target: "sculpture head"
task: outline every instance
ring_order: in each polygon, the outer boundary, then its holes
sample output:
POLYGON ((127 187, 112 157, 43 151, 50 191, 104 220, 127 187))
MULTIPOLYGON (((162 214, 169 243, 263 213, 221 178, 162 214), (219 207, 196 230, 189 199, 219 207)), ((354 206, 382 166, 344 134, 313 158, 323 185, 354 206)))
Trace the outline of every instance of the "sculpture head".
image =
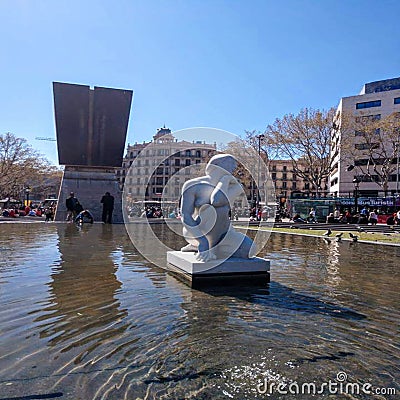
POLYGON ((222 176, 228 174, 232 174, 237 167, 237 163, 236 159, 232 156, 228 154, 219 154, 212 157, 208 163, 206 167, 205 171, 207 175, 215 175, 222 176))

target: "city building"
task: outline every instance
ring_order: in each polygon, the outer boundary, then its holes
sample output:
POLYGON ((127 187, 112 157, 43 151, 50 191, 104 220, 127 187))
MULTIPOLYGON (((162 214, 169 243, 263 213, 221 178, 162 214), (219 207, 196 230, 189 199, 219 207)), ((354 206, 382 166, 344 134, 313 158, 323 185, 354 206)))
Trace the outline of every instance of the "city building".
MULTIPOLYGON (((344 197, 357 195, 366 197, 385 196, 392 196, 399 193, 399 168, 398 157, 390 159, 391 168, 386 193, 382 186, 382 179, 370 172, 368 176, 365 172, 367 162, 371 163, 371 150, 366 148, 371 145, 365 142, 365 133, 355 128, 351 129, 343 129, 343 118, 350 116, 357 122, 370 124, 400 111, 400 78, 394 78, 365 84, 359 95, 341 98, 337 111, 339 130, 332 135, 332 152, 337 152, 333 171, 330 177, 330 191, 333 196, 344 197)), ((376 148, 391 146, 391 153, 395 155, 399 145, 399 134, 397 134, 397 144, 392 142, 385 144, 385 134, 380 129, 376 129, 376 148), (381 142, 378 144, 378 135, 381 142)), ((382 166, 384 161, 382 157, 380 162, 382 166)))
MULTIPOLYGON (((269 167, 271 178, 274 183, 277 200, 283 207, 288 199, 295 196, 310 197, 316 197, 316 192, 315 190, 308 180, 300 176, 294 170, 291 160, 269 160, 269 167)), ((329 193, 328 186, 328 179, 318 194, 319 197, 324 197, 329 193)), ((306 165, 302 166, 301 162, 297 162, 298 167, 302 171, 306 173, 306 165)))
POLYGON ((132 201, 159 201, 164 193, 164 199, 170 195, 171 199, 179 199, 180 189, 185 181, 193 177, 197 165, 208 161, 216 152, 216 143, 211 144, 200 141, 189 142, 184 140, 178 141, 172 134, 170 129, 165 127, 157 129, 152 141, 128 145, 126 154, 124 158, 121 170, 117 171, 117 177, 121 187, 132 201), (174 178, 171 184, 170 178, 174 178))

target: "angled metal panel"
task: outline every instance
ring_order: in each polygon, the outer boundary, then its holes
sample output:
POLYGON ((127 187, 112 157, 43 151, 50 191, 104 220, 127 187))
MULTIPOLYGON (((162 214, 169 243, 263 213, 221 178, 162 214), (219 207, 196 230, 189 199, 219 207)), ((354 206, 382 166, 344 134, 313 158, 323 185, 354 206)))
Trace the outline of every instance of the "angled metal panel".
POLYGON ((88 146, 89 96, 89 86, 53 82, 53 87, 57 140, 59 163, 62 165, 88 165, 88 154, 87 150, 88 146))
POLYGON ((53 87, 59 163, 63 165, 74 165, 106 167, 121 167, 123 155, 133 91, 128 90, 97 87, 91 91, 89 86, 54 82, 53 87))
POLYGON ((118 167, 122 165, 122 161, 128 124, 132 97, 132 91, 126 90, 95 87, 94 90, 93 107, 94 111, 93 118, 93 150, 91 164, 97 166, 109 166, 118 167))

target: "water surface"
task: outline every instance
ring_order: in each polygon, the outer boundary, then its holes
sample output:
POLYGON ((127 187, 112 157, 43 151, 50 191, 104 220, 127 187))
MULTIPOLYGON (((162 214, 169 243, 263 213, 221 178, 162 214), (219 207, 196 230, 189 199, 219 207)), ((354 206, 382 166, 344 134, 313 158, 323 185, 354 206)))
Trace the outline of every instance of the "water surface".
MULTIPOLYGON (((79 229, 72 224, 0 224, 0 398, 32 398, 93 399, 248 399, 268 397, 257 392, 257 385, 265 378, 275 382, 326 382, 334 379, 339 371, 345 372, 351 382, 369 382, 378 387, 395 387, 398 391, 399 341, 399 248, 345 242, 328 244, 320 239, 277 234, 272 235, 263 254, 271 258, 271 283, 259 288, 211 288, 201 291, 192 289, 144 259, 133 247, 123 226, 91 225, 79 229)), ((180 240, 164 231, 166 226, 157 226, 153 229, 163 236, 170 247, 179 248, 180 240)), ((395 398, 388 396, 360 395, 353 398, 395 398)), ((274 394, 271 398, 312 398, 274 394)), ((335 395, 326 398, 352 398, 335 395)))

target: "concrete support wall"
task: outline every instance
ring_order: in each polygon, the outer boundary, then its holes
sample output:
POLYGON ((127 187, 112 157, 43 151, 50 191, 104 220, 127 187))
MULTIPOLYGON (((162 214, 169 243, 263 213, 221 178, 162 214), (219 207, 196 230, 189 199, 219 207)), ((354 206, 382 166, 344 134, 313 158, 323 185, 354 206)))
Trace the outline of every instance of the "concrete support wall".
POLYGON ((95 222, 102 222, 102 208, 101 199, 105 192, 109 192, 115 198, 113 217, 113 223, 123 223, 122 208, 122 194, 119 188, 119 185, 116 179, 114 168, 109 168, 66 166, 64 172, 59 195, 59 199, 55 217, 55 221, 65 221, 67 213, 65 203, 71 192, 75 192, 75 196, 79 201, 84 209, 88 209, 92 214, 95 222))

